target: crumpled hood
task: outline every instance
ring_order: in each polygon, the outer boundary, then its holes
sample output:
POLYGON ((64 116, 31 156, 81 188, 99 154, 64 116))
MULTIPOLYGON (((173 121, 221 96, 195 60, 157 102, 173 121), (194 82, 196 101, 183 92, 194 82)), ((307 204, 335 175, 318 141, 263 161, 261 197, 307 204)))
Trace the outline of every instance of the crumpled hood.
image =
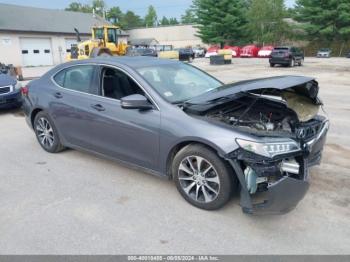
POLYGON ((9 76, 6 74, 4 74, 0 73, 0 87, 4 86, 15 85, 16 85, 17 81, 13 78, 9 76))
POLYGON ((276 93, 276 89, 278 91, 290 90, 298 94, 305 96, 309 98, 315 103, 319 103, 317 96, 319 91, 318 84, 314 78, 307 77, 301 76, 277 76, 279 77, 274 77, 257 79, 244 81, 226 85, 224 85, 212 91, 207 92, 186 102, 192 104, 201 104, 224 97, 229 97, 235 94, 243 92, 262 93, 266 95, 271 95, 276 93))

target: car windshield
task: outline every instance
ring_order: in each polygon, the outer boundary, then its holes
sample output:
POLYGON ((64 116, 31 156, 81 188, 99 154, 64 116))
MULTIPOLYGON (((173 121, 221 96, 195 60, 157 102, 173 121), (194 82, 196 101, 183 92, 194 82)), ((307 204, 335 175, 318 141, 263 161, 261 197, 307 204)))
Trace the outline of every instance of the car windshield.
POLYGON ((329 52, 331 50, 327 48, 323 48, 319 50, 321 51, 319 52, 329 52))
POLYGON ((174 103, 179 103, 184 102, 209 91, 216 89, 224 84, 214 78, 194 67, 183 63, 177 63, 175 64, 161 65, 138 68, 137 70, 150 85, 164 98, 169 102, 174 103))

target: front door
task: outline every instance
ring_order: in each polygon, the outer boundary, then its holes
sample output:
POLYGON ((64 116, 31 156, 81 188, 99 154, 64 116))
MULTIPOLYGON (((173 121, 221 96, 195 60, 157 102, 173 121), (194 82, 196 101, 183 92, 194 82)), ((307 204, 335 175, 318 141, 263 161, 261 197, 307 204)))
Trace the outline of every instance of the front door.
POLYGON ((91 98, 89 107, 90 117, 94 120, 89 123, 88 133, 89 141, 98 152, 116 158, 144 167, 155 170, 158 168, 159 146, 160 111, 155 106, 152 110, 122 109, 120 101, 121 97, 137 93, 146 95, 135 81, 127 74, 119 70, 107 67, 102 69, 100 75, 101 77, 100 96, 95 96, 91 98))

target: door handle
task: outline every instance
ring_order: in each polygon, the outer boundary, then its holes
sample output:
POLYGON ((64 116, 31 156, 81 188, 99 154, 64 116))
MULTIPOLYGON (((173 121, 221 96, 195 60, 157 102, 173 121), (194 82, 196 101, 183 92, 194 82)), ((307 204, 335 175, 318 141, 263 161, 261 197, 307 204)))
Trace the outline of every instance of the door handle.
POLYGON ((103 111, 105 111, 105 109, 102 105, 98 104, 94 104, 96 105, 91 105, 92 108, 100 112, 103 111))
POLYGON ((60 92, 56 92, 55 94, 54 92, 54 97, 59 98, 57 99, 63 98, 63 96, 60 92))

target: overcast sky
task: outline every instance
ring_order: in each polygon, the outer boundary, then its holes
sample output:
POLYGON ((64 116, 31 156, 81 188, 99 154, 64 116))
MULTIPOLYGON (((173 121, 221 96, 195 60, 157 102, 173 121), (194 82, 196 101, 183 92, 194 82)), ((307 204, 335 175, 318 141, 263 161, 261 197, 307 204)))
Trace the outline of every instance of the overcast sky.
MULTIPOLYGON (((148 5, 154 5, 160 18, 164 15, 168 17, 175 17, 180 18, 184 11, 192 4, 192 0, 132 0, 105 0, 108 7, 114 6, 118 6, 124 11, 131 10, 140 15, 144 16, 147 11, 148 5)), ((28 0, 0 0, 0 3, 16 4, 20 5, 29 6, 41 7, 46 8, 63 9, 68 6, 71 2, 75 1, 83 3, 92 3, 88 0, 28 0)), ((293 6, 295 0, 285 0, 287 6, 293 6)))

